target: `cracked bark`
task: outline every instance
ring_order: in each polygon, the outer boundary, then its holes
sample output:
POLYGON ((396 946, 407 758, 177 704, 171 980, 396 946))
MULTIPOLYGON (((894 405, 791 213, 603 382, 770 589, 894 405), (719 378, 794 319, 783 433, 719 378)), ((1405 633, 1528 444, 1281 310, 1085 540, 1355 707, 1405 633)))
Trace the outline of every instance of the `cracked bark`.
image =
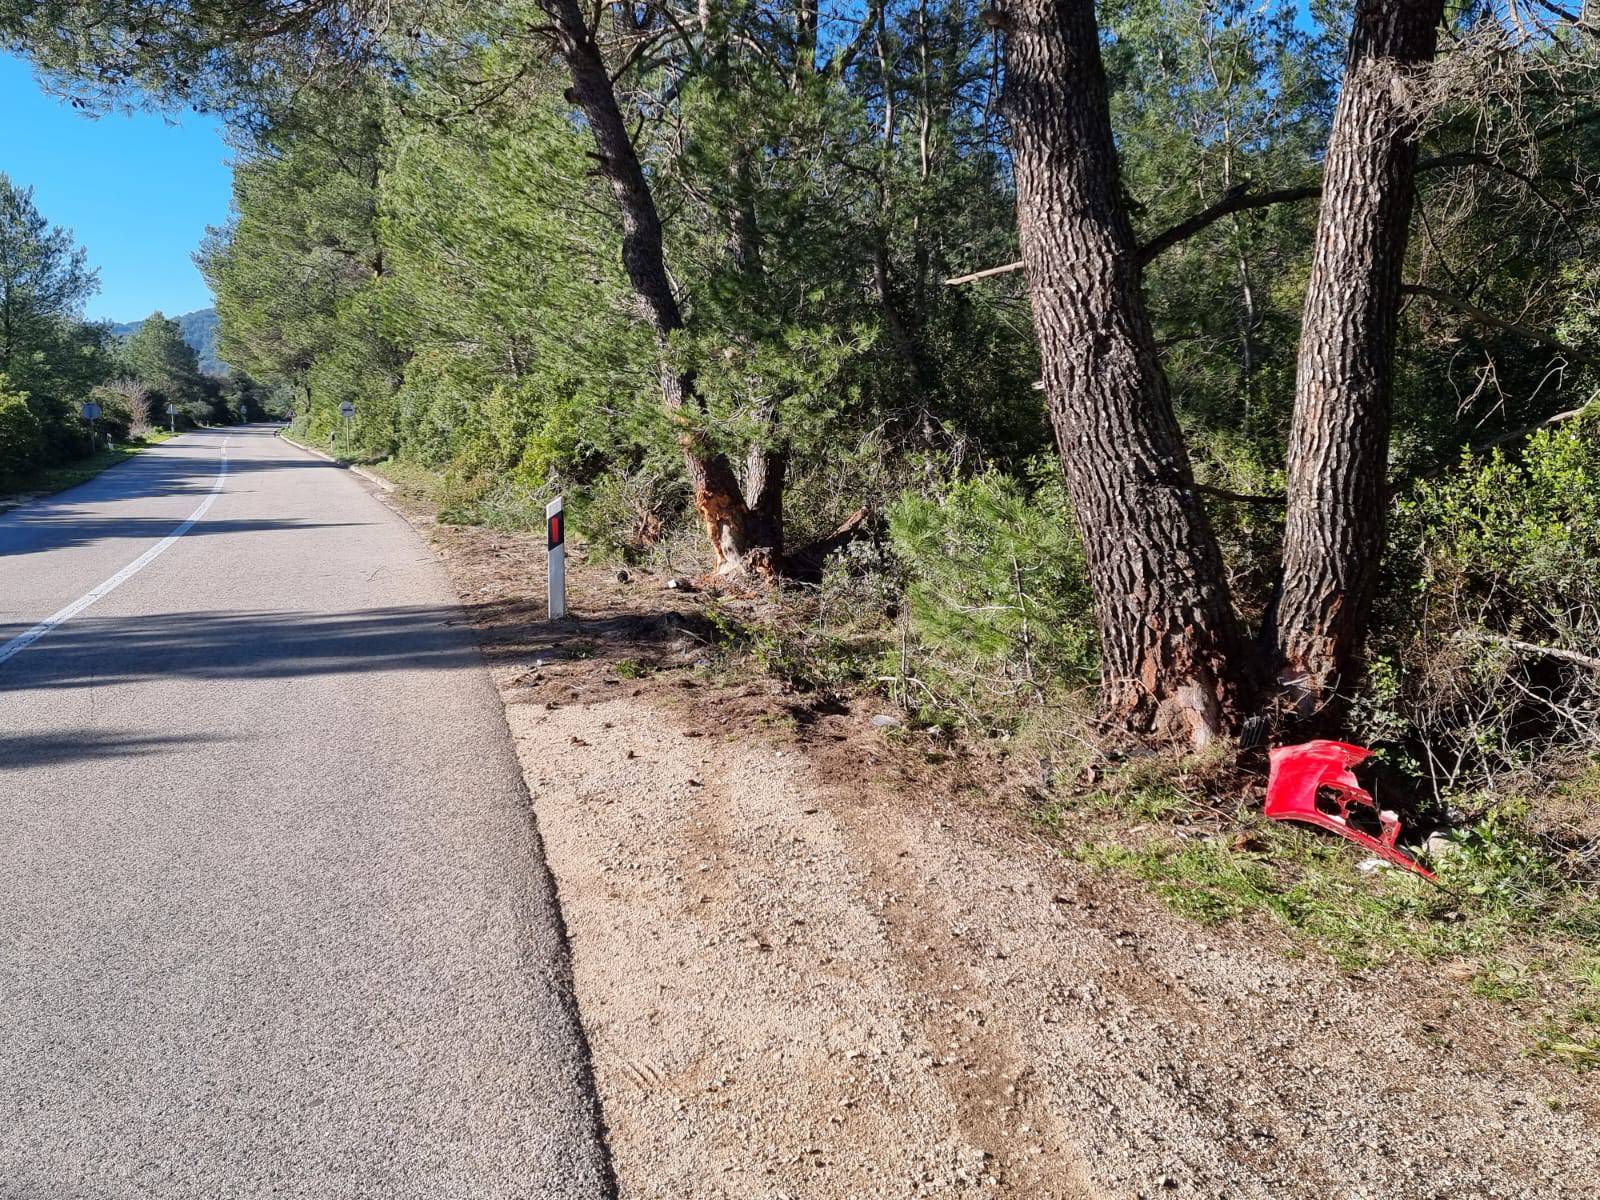
POLYGON ((1326 159, 1321 204, 1299 350, 1294 414, 1288 448, 1288 486, 1282 578, 1264 628, 1279 682, 1302 718, 1320 711, 1332 717, 1360 676, 1362 645, 1376 590, 1383 542, 1394 344, 1417 161, 1416 116, 1410 83, 1435 54, 1443 0, 1359 0, 1326 159))
POLYGON ((1141 294, 1141 256, 1122 203, 1093 0, 1018 0, 1001 18, 1008 30, 1006 104, 1013 132, 1020 238, 1041 354, 1046 395, 1065 475, 1080 526, 1096 602, 1102 653, 1101 711, 1109 721, 1131 733, 1200 745, 1237 725, 1249 700, 1249 653, 1229 597, 1221 555, 1198 495, 1141 294))

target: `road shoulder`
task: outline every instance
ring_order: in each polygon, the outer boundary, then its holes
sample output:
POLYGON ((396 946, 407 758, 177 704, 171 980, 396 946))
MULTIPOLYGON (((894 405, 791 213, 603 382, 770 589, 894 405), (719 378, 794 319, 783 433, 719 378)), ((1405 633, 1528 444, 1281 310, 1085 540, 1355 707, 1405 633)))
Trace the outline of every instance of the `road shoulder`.
POLYGON ((661 1197, 1017 1196, 1298 1196, 1579 1195, 1600 1172, 1597 1101, 1578 1075, 1507 1055, 1504 1019, 1490 1006, 1406 979, 1352 978, 1293 950, 1260 922, 1205 929, 1180 918, 1127 883, 1069 862, 1034 834, 987 762, 900 746, 870 724, 870 710, 816 706, 768 678, 724 678, 706 666, 708 627, 691 600, 662 593, 660 578, 578 569, 572 582, 573 621, 544 622, 540 538, 437 524, 421 509, 409 513, 449 567, 502 693, 571 934, 578 994, 624 1196, 661 1197))

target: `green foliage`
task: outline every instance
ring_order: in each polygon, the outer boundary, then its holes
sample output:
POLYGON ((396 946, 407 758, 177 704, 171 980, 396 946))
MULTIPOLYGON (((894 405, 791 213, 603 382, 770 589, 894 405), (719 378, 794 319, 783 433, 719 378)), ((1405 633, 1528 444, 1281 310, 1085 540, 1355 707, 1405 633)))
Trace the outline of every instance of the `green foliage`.
POLYGON ((1600 420, 1592 413, 1537 432, 1519 447, 1463 457, 1456 470, 1419 484, 1400 504, 1394 526, 1386 602, 1377 638, 1377 666, 1367 685, 1361 710, 1373 731, 1419 764, 1440 795, 1505 779, 1559 773, 1562 764, 1600 744, 1600 674, 1560 654, 1593 655, 1600 642, 1600 420))
POLYGON ((397 395, 398 447, 403 454, 444 467, 469 490, 482 480, 521 489, 532 499, 555 488, 580 488, 592 478, 601 452, 621 450, 631 458, 670 446, 672 439, 656 398, 650 337, 636 320, 616 262, 596 261, 591 248, 619 237, 587 168, 582 135, 543 96, 522 112, 514 125, 486 119, 475 122, 472 133, 405 121, 392 114, 395 153, 380 188, 380 228, 388 265, 379 307, 383 329, 412 354, 397 395))
POLYGON ((24 394, 10 390, 5 376, 0 373, 0 490, 15 487, 20 479, 35 466, 42 448, 41 423, 29 405, 24 394))
POLYGON ((1031 493, 1012 478, 992 472, 955 482, 935 497, 907 494, 889 515, 892 550, 910 578, 907 595, 911 633, 921 652, 924 682, 938 692, 949 691, 967 703, 987 707, 1003 696, 1037 699, 1060 685, 1081 685, 1092 679, 1098 654, 1092 604, 1081 548, 1064 488, 1049 466, 1038 468, 1043 480, 1031 493))
POLYGON ((1559 645, 1584 632, 1583 623, 1592 620, 1600 589, 1594 565, 1600 558, 1600 410, 1534 434, 1516 455, 1497 449, 1484 458, 1466 455, 1455 472, 1422 484, 1403 506, 1399 546, 1419 548, 1425 564, 1415 586, 1424 594, 1440 585, 1465 593, 1489 606, 1482 611, 1507 625, 1556 638, 1559 645))
POLYGON ((184 338, 179 323, 157 311, 145 320, 122 347, 121 356, 125 368, 149 390, 158 408, 169 403, 182 407, 204 402, 205 390, 196 353, 184 338))
POLYGON ((95 273, 87 266, 85 250, 74 245, 69 231, 50 224, 33 203, 33 189, 20 187, 0 173, 0 373, 14 390, 25 394, 31 421, 11 404, 6 443, 0 450, 0 476, 18 477, 31 468, 61 462, 90 453, 89 431, 79 417, 79 405, 110 372, 107 330, 81 321, 82 303, 98 287, 95 273))

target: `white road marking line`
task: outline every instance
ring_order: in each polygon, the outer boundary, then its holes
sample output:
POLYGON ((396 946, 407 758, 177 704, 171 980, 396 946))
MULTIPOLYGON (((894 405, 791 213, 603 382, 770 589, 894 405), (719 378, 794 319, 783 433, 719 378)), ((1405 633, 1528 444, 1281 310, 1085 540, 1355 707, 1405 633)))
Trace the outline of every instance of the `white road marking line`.
POLYGON ((218 474, 208 495, 196 509, 168 535, 102 583, 31 628, 0 645, 0 665, 46 635, 56 627, 80 613, 110 593, 149 564, 192 528, 210 509, 223 488, 227 472, 228 439, 222 441, 218 474))

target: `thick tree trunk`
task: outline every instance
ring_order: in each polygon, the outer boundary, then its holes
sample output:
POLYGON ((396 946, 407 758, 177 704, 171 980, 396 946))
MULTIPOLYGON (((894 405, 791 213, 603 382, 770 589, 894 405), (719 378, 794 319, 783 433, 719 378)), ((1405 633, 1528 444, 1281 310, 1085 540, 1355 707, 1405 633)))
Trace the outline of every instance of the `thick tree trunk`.
POLYGON ((623 221, 623 264, 642 312, 656 336, 661 360, 659 374, 662 402, 681 426, 679 438, 696 505, 717 558, 719 573, 738 573, 767 564, 747 562, 747 510, 732 466, 692 425, 688 409, 695 402, 693 377, 672 367, 666 351, 669 336, 684 325, 666 268, 661 224, 652 194, 621 113, 607 67, 576 0, 541 0, 541 6, 559 29, 559 45, 574 84, 567 97, 582 110, 596 144, 601 172, 611 184, 623 221))
MULTIPOLYGON (((769 400, 760 415, 761 434, 747 448, 744 494, 746 509, 746 552, 749 568, 771 577, 783 572, 785 565, 783 511, 788 455, 779 425, 778 403, 769 400)), ((760 224, 755 206, 754 188, 748 155, 740 153, 735 166, 736 208, 730 219, 729 252, 743 275, 748 297, 757 303, 764 293, 765 271, 760 224)))
POLYGON ((1103 664, 1101 699, 1104 715, 1129 732, 1201 745, 1238 723, 1249 700, 1247 651, 1232 607, 1219 550, 1197 492, 1141 295, 1138 251, 1120 198, 1118 170, 1092 0, 1021 0, 1008 8, 1006 104, 1013 132, 1020 241, 1028 278, 1050 412, 1096 595, 1103 664))
POLYGON ((1288 450, 1288 491, 1282 581, 1266 622, 1278 679, 1301 717, 1330 708, 1357 682, 1383 545, 1394 342, 1417 156, 1414 76, 1434 57, 1443 0, 1359 0, 1324 170, 1321 208, 1303 320, 1294 411, 1288 450))
POLYGON ((747 525, 751 556, 764 555, 771 561, 763 567, 771 574, 781 570, 784 561, 785 539, 783 503, 788 457, 785 449, 758 442, 750 446, 747 457, 744 496, 748 512, 747 525))

